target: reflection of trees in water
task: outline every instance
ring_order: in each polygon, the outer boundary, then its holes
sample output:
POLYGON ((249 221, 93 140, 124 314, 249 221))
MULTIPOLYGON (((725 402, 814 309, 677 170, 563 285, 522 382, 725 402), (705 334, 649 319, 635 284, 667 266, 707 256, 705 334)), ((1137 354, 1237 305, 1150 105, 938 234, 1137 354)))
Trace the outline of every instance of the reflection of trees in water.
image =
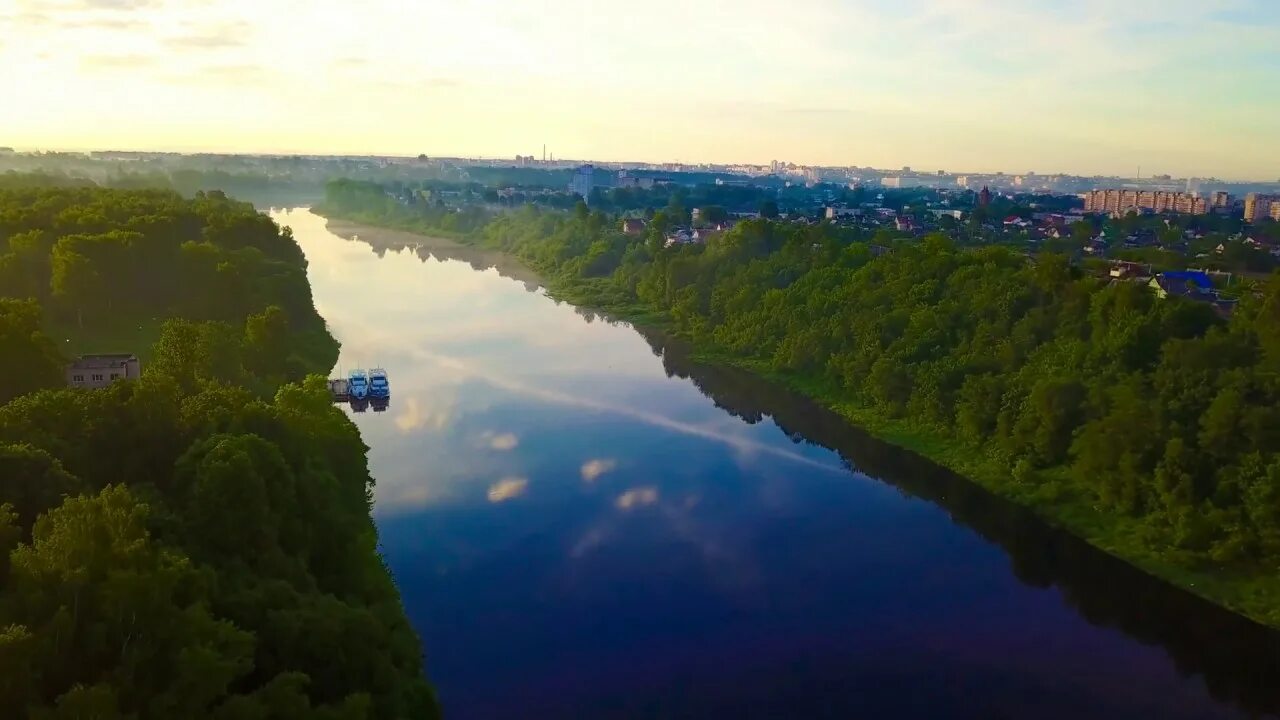
POLYGON ((1005 549, 1018 580, 1037 588, 1058 587, 1069 604, 1093 625, 1119 628, 1141 642, 1163 646, 1182 675, 1202 675, 1214 699, 1232 703, 1249 713, 1280 714, 1280 634, 1149 575, 1063 531, 1052 528, 1026 510, 913 453, 876 439, 817 403, 743 370, 700 364, 691 359, 687 346, 653 329, 636 328, 662 359, 668 375, 688 378, 719 407, 753 425, 770 416, 794 442, 807 441, 837 452, 848 466, 944 508, 956 520, 1005 549))
POLYGON ((603 316, 596 311, 579 306, 573 306, 575 313, 581 317, 589 324, 593 323, 597 320, 602 318, 603 316))
POLYGON ((445 246, 382 240, 375 242, 352 231, 336 230, 330 226, 330 231, 347 240, 361 242, 371 247, 378 258, 384 258, 388 252, 398 253, 410 250, 423 262, 433 259, 440 261, 451 260, 465 263, 478 272, 496 270, 500 276, 521 282, 527 292, 538 292, 543 286, 537 275, 514 259, 502 253, 456 244, 445 246))
MULTIPOLYGON (((521 282, 526 291, 533 293, 540 291, 544 286, 537 275, 517 260, 503 253, 460 245, 444 247, 416 245, 401 243, 382 242, 375 245, 368 240, 349 233, 340 233, 345 239, 363 242, 371 246, 379 258, 384 257, 387 251, 400 252, 410 248, 424 263, 429 259, 458 261, 466 263, 475 270, 481 272, 496 270, 503 277, 521 282)), ((589 324, 599 321, 604 321, 615 325, 619 322, 598 311, 574 305, 573 310, 589 324)))
MULTIPOLYGON (((1202 675, 1214 699, 1235 704, 1248 713, 1280 714, 1280 634, 1152 577, 1062 531, 1048 526, 1032 513, 919 456, 872 437, 821 405, 745 371, 695 363, 686 346, 651 328, 636 327, 670 375, 689 379, 720 408, 754 425, 770 416, 795 443, 810 442, 839 453, 847 466, 942 507, 956 520, 1006 551, 1017 579, 1036 588, 1058 587, 1068 603, 1093 625, 1118 628, 1143 643, 1163 646, 1182 675, 1202 675)), ((399 252, 411 247, 420 259, 458 260, 481 272, 494 268, 502 276, 522 282, 529 293, 542 288, 535 275, 508 255, 458 245, 445 248, 393 243, 374 243, 344 235, 371 245, 381 258, 387 249, 399 252)), ((575 311, 589 322, 599 319, 618 324, 606 315, 575 306, 575 311)))

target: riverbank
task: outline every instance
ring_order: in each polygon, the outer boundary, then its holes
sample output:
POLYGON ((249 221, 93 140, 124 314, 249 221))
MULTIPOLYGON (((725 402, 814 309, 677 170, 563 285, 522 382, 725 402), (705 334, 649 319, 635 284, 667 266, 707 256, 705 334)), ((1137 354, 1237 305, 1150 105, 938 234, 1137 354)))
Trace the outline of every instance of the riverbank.
POLYGON ((24 262, 45 272, 0 277, 1 365, 15 370, 0 387, 0 489, 0 623, 17 642, 5 646, 14 669, 4 703, 20 716, 52 716, 83 705, 111 717, 264 717, 288 707, 290 716, 438 717, 438 704, 424 674, 421 642, 408 624, 397 588, 380 555, 371 511, 367 448, 355 423, 331 402, 324 378, 336 361, 341 347, 316 309, 305 256, 294 238, 248 204, 213 195, 190 201, 168 191, 45 187, 0 190, 0 207, 18 236, 49 238, 24 250, 24 262), (142 357, 142 377, 93 390, 65 387, 65 354, 126 351, 142 357), (59 260, 70 257, 77 272, 58 275, 59 260), (59 208, 59 213, 21 213, 29 207, 59 208))
MULTIPOLYGON (((1280 578, 1219 568, 1191 567, 1179 561, 1175 551, 1156 551, 1144 539, 1149 530, 1140 521, 1098 509, 1090 498, 1060 479, 1065 479, 1065 468, 1052 468, 1019 478, 1009 471, 1007 462, 938 428, 931 428, 886 416, 875 409, 850 402, 838 389, 828 386, 817 378, 775 371, 760 359, 745 357, 700 342, 696 349, 700 360, 743 368, 786 386, 834 410, 851 423, 878 438, 911 451, 964 476, 988 490, 1031 509, 1045 522, 1069 531, 1094 546, 1162 580, 1267 626, 1280 627, 1280 578)), ((585 279, 544 271, 542 283, 551 297, 634 323, 659 326, 671 331, 672 324, 666 314, 637 302, 606 278, 585 279)), ((447 239, 393 230, 404 244, 436 243, 435 251, 443 253, 450 247, 473 251, 478 238, 447 239)), ((500 253, 506 262, 519 259, 500 253)), ((521 263, 526 270, 538 270, 521 263)), ((349 231, 360 226, 346 225, 349 231)))
POLYGON ((1085 498, 1071 492, 1054 478, 1066 472, 1062 467, 1040 472, 1040 480, 1033 484, 1015 479, 1002 459, 986 454, 979 448, 937 431, 932 432, 905 421, 887 417, 871 408, 840 399, 834 390, 813 379, 771 371, 760 362, 735 356, 713 348, 699 347, 694 356, 701 361, 737 367, 779 383, 822 404, 872 436, 915 453, 966 478, 989 491, 1028 508, 1049 525, 1062 528, 1099 549, 1151 575, 1272 629, 1280 629, 1280 577, 1253 577, 1224 570, 1209 572, 1184 567, 1158 552, 1143 547, 1141 539, 1145 530, 1140 522, 1100 511, 1085 498))

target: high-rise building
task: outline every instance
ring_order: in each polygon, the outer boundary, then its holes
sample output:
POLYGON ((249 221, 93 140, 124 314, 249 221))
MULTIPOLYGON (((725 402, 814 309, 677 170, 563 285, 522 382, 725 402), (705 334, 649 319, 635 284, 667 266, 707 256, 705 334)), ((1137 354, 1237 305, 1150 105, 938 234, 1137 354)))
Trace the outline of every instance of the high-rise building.
POLYGON ((576 171, 570 183, 569 188, 570 192, 581 196, 583 200, 589 202, 591 194, 595 186, 594 181, 595 170, 593 166, 589 164, 580 166, 576 171))
POLYGON ((1205 198, 1195 194, 1180 192, 1125 189, 1103 189, 1090 191, 1084 194, 1086 212, 1109 213, 1144 209, 1156 212, 1173 212, 1187 214, 1204 214, 1209 212, 1209 204, 1205 198))
POLYGON ((978 195, 978 207, 987 207, 991 204, 992 195, 988 187, 984 186, 978 195))
POLYGON ((1249 193, 1245 199, 1244 219, 1249 222, 1255 222, 1272 216, 1272 211, 1275 206, 1280 204, 1280 195, 1273 194, 1249 193))

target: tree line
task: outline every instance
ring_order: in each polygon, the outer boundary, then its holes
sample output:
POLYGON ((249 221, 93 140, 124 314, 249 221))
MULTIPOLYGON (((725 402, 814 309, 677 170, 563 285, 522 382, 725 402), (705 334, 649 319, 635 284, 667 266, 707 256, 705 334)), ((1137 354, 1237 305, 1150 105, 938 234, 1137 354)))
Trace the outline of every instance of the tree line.
POLYGON ((20 718, 419 718, 439 715, 434 694, 424 677, 421 649, 377 550, 366 449, 355 427, 331 404, 324 377, 308 374, 330 369, 338 349, 313 308, 302 253, 288 233, 248 206, 212 192, 187 201, 172 192, 94 188, 20 188, 0 191, 0 429, 0 707, 20 718), (113 317, 134 321, 166 316, 141 379, 94 390, 63 388, 63 359, 44 329, 50 322, 107 323, 113 317))
MULTIPOLYGON (((531 208, 498 217, 470 236, 468 241, 510 252, 564 285, 589 288, 603 303, 654 308, 695 345, 791 378, 832 406, 856 408, 967 448, 968 455, 1004 469, 998 481, 1001 491, 1032 504, 1086 516, 1131 556, 1157 557, 1166 564, 1273 582, 1280 567, 1280 273, 1246 294, 1228 319, 1210 305, 1172 297, 1161 301, 1146 285, 1098 280, 1056 253, 1029 255, 999 246, 960 248, 940 233, 884 246, 825 224, 806 226, 758 220, 741 223, 707 242, 666 248, 658 231, 639 237, 622 235, 614 218, 581 206, 573 213, 553 213, 531 208)), ((1263 614, 1280 621, 1273 595, 1263 614)))

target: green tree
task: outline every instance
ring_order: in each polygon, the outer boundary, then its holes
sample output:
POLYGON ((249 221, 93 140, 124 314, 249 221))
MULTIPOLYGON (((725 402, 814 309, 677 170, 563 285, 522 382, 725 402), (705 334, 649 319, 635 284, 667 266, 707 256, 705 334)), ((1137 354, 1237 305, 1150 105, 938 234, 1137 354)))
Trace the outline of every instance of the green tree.
POLYGON ((0 404, 20 395, 44 388, 58 387, 65 384, 65 363, 52 340, 43 332, 40 307, 33 301, 20 301, 0 298, 0 404))
POLYGON ((262 312, 249 316, 246 321, 244 335, 245 364, 252 372, 260 377, 285 377, 289 374, 291 335, 288 317, 283 309, 274 305, 267 308, 262 312))
POLYGON ((105 288, 102 275, 88 258, 60 242, 54 249, 52 257, 52 289, 54 299, 74 311, 78 326, 83 326, 85 309, 91 307, 105 295, 105 288))
POLYGON ((29 533, 37 517, 44 512, 60 505, 65 496, 78 494, 82 489, 82 483, 64 470, 60 462, 46 452, 28 445, 14 445, 0 442, 0 504, 6 504, 15 512, 18 525, 25 533, 29 533))
POLYGON ((105 692, 92 687, 104 683, 116 689, 118 699, 130 698, 125 709, 144 712, 149 717, 192 717, 205 713, 251 666, 252 636, 212 617, 199 593, 196 572, 183 555, 155 545, 146 529, 149 507, 136 501, 127 489, 108 486, 95 498, 72 498, 37 521, 32 543, 14 550, 5 605, 10 618, 37 635, 39 648, 29 659, 38 680, 28 691, 35 707, 56 701, 58 706, 109 708, 105 692))

